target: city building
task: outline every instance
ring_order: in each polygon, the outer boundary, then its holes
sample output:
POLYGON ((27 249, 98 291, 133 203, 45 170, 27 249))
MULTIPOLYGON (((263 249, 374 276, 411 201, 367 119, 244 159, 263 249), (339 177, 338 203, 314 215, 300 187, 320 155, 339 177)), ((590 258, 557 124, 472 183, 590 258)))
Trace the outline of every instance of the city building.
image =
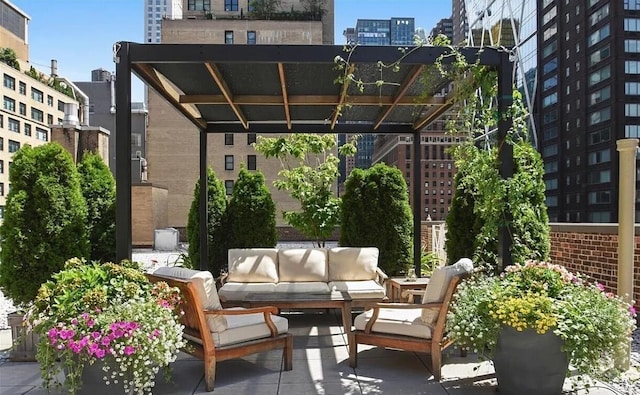
POLYGON ((402 18, 396 17, 388 20, 372 19, 358 19, 357 21, 353 38, 348 28, 345 34, 350 33, 346 40, 355 38, 355 43, 362 45, 410 45, 414 44, 415 27, 415 18, 402 18))
MULTIPOLYGON (((162 21, 166 19, 182 19, 183 0, 144 0, 144 13, 145 17, 144 22, 144 35, 146 43, 161 43, 161 35, 162 21)), ((204 8, 204 4, 210 2, 207 0, 203 0, 197 1, 193 0, 189 3, 200 3, 204 8)))
MULTIPOLYGON (((163 20, 161 38, 162 43, 207 43, 256 45, 265 44, 334 44, 334 5, 332 0, 327 1, 322 13, 304 8, 305 3, 299 0, 282 0, 278 9, 267 12, 251 9, 249 0, 183 0, 183 19, 163 20)), ((150 91, 148 103, 149 115, 146 147, 148 167, 148 182, 168 188, 168 225, 180 229, 186 228, 189 208, 193 199, 193 189, 199 177, 199 130, 161 97, 150 91)), ((281 168, 279 160, 267 159, 257 153, 251 144, 258 138, 255 134, 239 133, 209 134, 208 152, 209 164, 230 195, 241 166, 254 170, 258 169, 262 171, 276 203, 278 225, 284 225, 281 211, 298 209, 299 205, 284 191, 278 191, 272 186, 281 168)), ((225 74, 225 69, 215 68, 208 77, 211 84, 216 84, 215 73, 225 74)))
MULTIPOLYGON (((115 102, 115 74, 101 68, 91 71, 91 81, 77 81, 73 83, 89 97, 89 113, 92 125, 101 127, 112 132, 109 141, 109 158, 108 165, 114 175, 116 170, 116 134, 115 115, 116 111, 115 102)), ((131 150, 133 156, 132 171, 132 182, 141 182, 141 172, 140 159, 146 157, 145 145, 146 141, 146 129, 148 112, 144 103, 135 102, 131 104, 132 127, 131 150)))
MULTIPOLYGON (((619 164, 616 140, 640 137, 640 1, 623 1, 585 0, 568 2, 555 0, 539 0, 538 5, 538 55, 539 73, 537 88, 540 93, 536 98, 539 145, 544 160, 547 204, 551 221, 562 222, 618 222, 619 164)), ((636 202, 636 222, 640 217, 640 197, 636 202)))
POLYGON ((453 31, 454 33, 453 26, 453 22, 451 18, 442 18, 431 31, 430 36, 435 37, 442 34, 449 38, 450 42, 454 42, 453 31))
MULTIPOLYGON (((15 59, 0 63, 2 107, 0 107, 0 220, 3 216, 9 187, 9 171, 14 153, 24 145, 37 146, 56 139, 53 129, 80 132, 87 123, 88 117, 84 109, 84 94, 69 81, 57 75, 56 62, 52 61, 50 74, 44 73, 32 67, 29 60, 28 24, 30 19, 28 15, 7 0, 0 0, 0 47, 12 49, 16 55, 15 59)), ((104 135, 103 131, 97 133, 104 135)))

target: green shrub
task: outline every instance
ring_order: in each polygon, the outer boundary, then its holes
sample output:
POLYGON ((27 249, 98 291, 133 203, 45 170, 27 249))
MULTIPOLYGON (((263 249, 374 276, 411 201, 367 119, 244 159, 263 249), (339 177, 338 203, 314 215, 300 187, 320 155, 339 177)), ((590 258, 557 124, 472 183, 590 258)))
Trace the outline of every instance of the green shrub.
MULTIPOLYGON (((213 170, 209 167, 207 170, 207 190, 208 202, 207 206, 208 218, 207 230, 208 250, 208 269, 215 275, 219 274, 222 269, 226 268, 226 249, 224 245, 224 234, 222 226, 227 203, 225 189, 222 181, 217 178, 213 170)), ((194 198, 191 205, 188 217, 187 232, 187 237, 189 244, 188 250, 191 264, 193 268, 200 268, 200 221, 199 215, 200 199, 200 180, 197 180, 194 190, 194 198)))
POLYGON ((379 265, 386 273, 394 275, 402 271, 411 261, 412 256, 413 224, 406 183, 400 170, 382 163, 365 170, 354 169, 345 182, 345 193, 342 198, 340 246, 375 246, 380 250, 379 265))
POLYGON ((238 178, 234 185, 232 197, 227 207, 226 218, 228 240, 227 247, 234 248, 275 247, 277 243, 277 236, 275 214, 275 204, 265 183, 264 175, 260 172, 251 172, 244 168, 239 171, 238 178))
POLYGON ((116 261, 115 250, 115 181, 110 170, 99 155, 91 152, 85 152, 78 167, 81 183, 81 189, 87 205, 87 231, 89 239, 90 259, 105 262, 116 261))
POLYGON ((474 201, 473 194, 466 189, 467 187, 461 182, 463 178, 463 171, 458 171, 455 176, 455 190, 449 212, 446 217, 446 232, 445 248, 447 255, 447 260, 451 263, 455 263, 461 258, 465 257, 469 258, 474 256, 476 239, 481 227, 481 218, 474 213, 474 201))
POLYGON ((66 260, 75 257, 88 257, 87 233, 86 229, 87 209, 81 190, 78 172, 70 154, 57 143, 49 143, 33 148, 27 144, 14 154, 9 176, 11 188, 7 198, 4 220, 0 228, 2 243, 0 270, 0 287, 5 295, 18 305, 24 305, 34 300, 40 285, 50 279, 52 274, 61 270, 66 260))

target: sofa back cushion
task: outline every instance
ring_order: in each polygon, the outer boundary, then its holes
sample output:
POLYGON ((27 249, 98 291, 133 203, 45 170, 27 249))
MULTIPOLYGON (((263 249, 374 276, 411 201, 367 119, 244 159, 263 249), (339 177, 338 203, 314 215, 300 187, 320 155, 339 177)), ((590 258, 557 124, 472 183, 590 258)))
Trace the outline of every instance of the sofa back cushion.
POLYGON ((278 250, 274 248, 252 248, 248 249, 228 249, 228 282, 239 282, 252 283, 256 282, 267 283, 276 283, 279 281, 278 274, 278 250))
POLYGON ((377 273, 379 250, 375 247, 337 247, 329 249, 329 281, 346 281, 369 280, 375 280, 377 273))
POLYGON ((305 281, 328 282, 327 250, 323 248, 310 248, 306 249, 282 249, 278 251, 279 274, 279 278, 281 282, 296 282, 305 281))
MULTIPOLYGON (((459 261, 452 265, 437 268, 432 274, 422 299, 422 303, 438 303, 442 302, 450 283, 454 276, 466 274, 473 271, 473 264, 471 260, 467 258, 461 258, 459 261)), ((437 320, 439 309, 423 309, 421 318, 426 323, 432 324, 437 320)))
MULTIPOLYGON (((171 277, 186 280, 191 280, 195 288, 197 296, 201 303, 203 308, 207 310, 221 310, 222 306, 217 293, 215 281, 212 275, 209 271, 202 271, 194 270, 182 267, 159 267, 152 273, 159 276, 171 277)), ((227 329, 227 322, 225 316, 220 316, 206 315, 207 323, 211 332, 221 332, 227 329)))

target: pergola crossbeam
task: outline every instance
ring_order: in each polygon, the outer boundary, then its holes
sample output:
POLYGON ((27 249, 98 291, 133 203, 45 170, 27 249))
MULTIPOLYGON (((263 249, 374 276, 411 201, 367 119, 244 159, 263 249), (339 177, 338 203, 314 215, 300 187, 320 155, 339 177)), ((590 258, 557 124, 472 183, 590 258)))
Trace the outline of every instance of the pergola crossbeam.
POLYGON ((408 90, 425 68, 424 64, 419 66, 414 66, 413 69, 404 81, 401 86, 398 92, 393 99, 391 105, 387 106, 386 109, 381 112, 374 123, 374 129, 377 129, 380 125, 389 115, 400 101, 405 95, 408 90))
POLYGON ((215 64, 209 63, 205 63, 205 67, 219 88, 228 104, 244 127, 248 130, 248 123, 247 119, 238 105, 234 101, 232 93, 223 77, 218 68, 215 64))

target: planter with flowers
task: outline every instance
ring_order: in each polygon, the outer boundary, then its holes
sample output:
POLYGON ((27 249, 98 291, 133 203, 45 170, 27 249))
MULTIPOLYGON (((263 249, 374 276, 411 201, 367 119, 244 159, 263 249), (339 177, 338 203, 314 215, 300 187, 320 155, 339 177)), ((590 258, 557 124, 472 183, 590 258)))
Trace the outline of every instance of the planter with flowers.
POLYGON ((482 275, 468 280, 459 286, 451 307, 447 322, 448 335, 461 346, 493 360, 500 394, 560 394, 570 364, 579 373, 604 381, 617 372, 613 362, 614 358, 625 350, 631 340, 631 334, 635 327, 635 309, 615 294, 605 292, 602 285, 569 271, 564 267, 544 262, 529 261, 522 265, 509 266, 500 276, 482 275))
MULTIPOLYGON (((119 264, 109 263, 87 263, 80 259, 74 258, 65 263, 65 268, 41 286, 34 304, 27 314, 27 321, 40 337, 36 357, 40 364, 43 383, 46 388, 65 386, 69 392, 75 394, 83 385, 83 371, 97 365, 101 367, 100 377, 112 393, 151 393, 155 378, 160 368, 169 368, 169 364, 174 361, 180 348, 184 346, 182 335, 183 326, 179 323, 181 298, 177 289, 168 287, 166 283, 151 284, 135 262, 124 261, 119 264), (65 374, 64 384, 58 380, 58 375, 62 370, 65 374)), ((95 394, 95 386, 101 382, 92 382, 85 385, 95 394)))

